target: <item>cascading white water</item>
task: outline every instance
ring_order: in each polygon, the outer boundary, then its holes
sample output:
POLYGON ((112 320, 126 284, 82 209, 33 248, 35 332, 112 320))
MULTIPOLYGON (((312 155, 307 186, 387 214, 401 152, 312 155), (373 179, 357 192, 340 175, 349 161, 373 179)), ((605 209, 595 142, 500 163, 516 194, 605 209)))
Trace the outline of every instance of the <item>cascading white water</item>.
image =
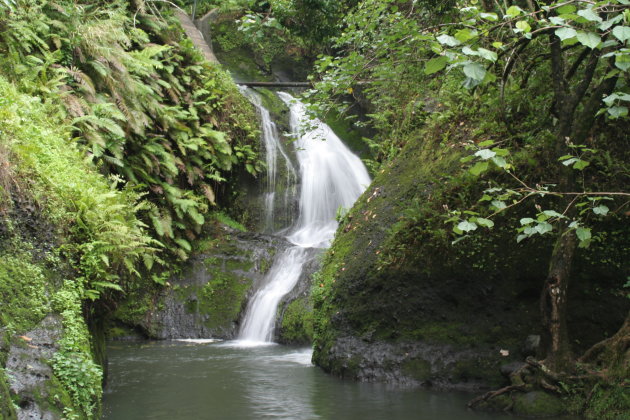
POLYGON ((283 296, 290 292, 299 280, 304 265, 310 258, 309 248, 325 248, 329 246, 337 227, 335 216, 339 208, 350 208, 369 184, 370 179, 366 169, 360 159, 351 152, 326 124, 316 119, 312 120, 307 116, 304 104, 285 93, 279 93, 280 98, 290 107, 291 128, 297 139, 294 143, 298 159, 301 185, 298 220, 286 238, 295 245, 289 248, 275 259, 274 264, 265 278, 265 284, 255 294, 248 303, 239 337, 240 340, 252 342, 268 342, 272 340, 277 307, 283 296))
POLYGON ((297 173, 290 159, 284 149, 275 123, 271 119, 269 111, 262 105, 262 101, 260 97, 254 90, 247 88, 241 88, 241 91, 257 109, 260 115, 261 132, 261 136, 264 146, 267 171, 267 181, 266 190, 264 194, 265 226, 264 231, 268 233, 275 233, 276 229, 275 217, 276 211, 276 192, 278 181, 279 169, 285 169, 286 175, 284 190, 284 196, 279 198, 282 200, 282 208, 289 213, 291 209, 290 202, 293 198, 294 187, 297 181, 297 173))
POLYGON ((288 238, 292 243, 305 247, 313 247, 324 248, 329 246, 337 227, 336 214, 339 208, 349 209, 368 186, 371 181, 365 167, 360 159, 350 151, 329 126, 317 119, 311 119, 307 116, 305 105, 288 94, 282 92, 278 94, 290 108, 290 121, 293 132, 297 139, 295 143, 300 169, 301 190, 299 199, 300 211, 296 225, 288 238))

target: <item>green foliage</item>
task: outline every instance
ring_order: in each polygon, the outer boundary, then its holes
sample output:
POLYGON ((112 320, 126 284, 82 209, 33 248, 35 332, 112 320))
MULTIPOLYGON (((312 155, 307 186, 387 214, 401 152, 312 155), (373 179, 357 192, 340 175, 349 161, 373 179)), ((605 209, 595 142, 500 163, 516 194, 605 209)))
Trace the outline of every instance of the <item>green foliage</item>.
POLYGON ((213 213, 213 215, 216 220, 221 223, 228 226, 233 229, 243 232, 247 231, 247 229, 240 223, 231 218, 231 217, 223 212, 217 212, 213 213))
POLYGON ((258 138, 254 109, 240 94, 227 73, 204 61, 167 10, 155 2, 131 1, 96 2, 7 0, 0 2, 0 238, 3 248, 0 254, 0 322, 8 333, 24 333, 49 313, 61 313, 63 328, 59 351, 50 362, 56 375, 45 382, 57 404, 65 405, 64 418, 99 418, 102 372, 91 356, 90 336, 83 316, 98 316, 103 300, 111 304, 124 292, 165 285, 173 267, 169 256, 185 259, 193 250, 191 245, 206 221, 210 207, 218 205, 228 177, 237 171, 256 175, 261 169, 256 142, 258 138))
POLYGON ((23 333, 38 323, 50 309, 50 305, 46 290, 46 280, 42 268, 33 263, 31 255, 27 251, 18 249, 24 247, 23 243, 22 246, 12 252, 5 249, 0 255, 0 297, 3 307, 0 313, 0 323, 14 333, 23 333))
POLYGON ((16 176, 30 179, 30 192, 46 211, 46 215, 57 228, 59 233, 67 236, 68 242, 62 246, 62 252, 72 260, 80 276, 88 284, 93 298, 119 281, 122 274, 133 276, 139 274, 135 265, 144 258, 152 258, 156 243, 148 237, 144 225, 136 217, 138 194, 126 189, 116 190, 117 179, 110 183, 84 161, 83 156, 75 144, 70 142, 69 129, 58 117, 59 107, 42 105, 35 98, 19 94, 11 84, 0 77, 1 114, 0 129, 4 134, 3 143, 12 153, 16 176))
MULTIPOLYGON (((53 93, 60 97, 74 128, 74 134, 103 172, 116 175, 146 197, 147 203, 143 208, 144 219, 153 235, 174 255, 184 260, 190 251, 186 244, 199 233, 209 207, 216 204, 216 187, 226 180, 226 174, 238 166, 254 175, 262 168, 254 144, 256 138, 253 111, 224 72, 206 62, 188 40, 182 38, 174 19, 157 17, 141 9, 130 14, 124 1, 82 7, 70 2, 52 3, 42 1, 34 4, 21 3, 9 20, 3 22, 11 29, 2 33, 5 71, 16 79, 22 90, 53 100, 53 93)), ((146 263, 161 262, 159 258, 146 263)))
POLYGON ((593 239, 592 226, 614 206, 601 204, 614 198, 615 207, 623 206, 626 195, 620 190, 612 195, 598 192, 623 188, 623 178, 627 179, 628 169, 621 155, 603 162, 598 156, 612 145, 602 136, 597 147, 592 140, 585 144, 593 123, 611 127, 615 119, 623 118, 628 98, 628 72, 623 63, 627 54, 626 26, 629 18, 627 6, 617 1, 596 3, 565 2, 549 4, 533 10, 524 10, 517 5, 495 6, 464 2, 449 15, 431 16, 429 4, 412 10, 401 8, 397 2, 382 0, 364 0, 345 19, 346 30, 336 38, 335 45, 344 52, 333 56, 321 56, 316 66, 319 76, 318 88, 308 93, 316 112, 341 111, 351 103, 346 100, 368 101, 371 111, 369 123, 384 135, 373 143, 377 161, 387 161, 396 156, 412 132, 428 122, 427 110, 445 121, 460 117, 463 131, 467 130, 466 119, 479 120, 473 113, 484 113, 489 121, 501 121, 507 132, 504 137, 484 139, 472 133, 460 144, 473 152, 462 160, 471 175, 487 185, 477 206, 465 210, 451 210, 447 218, 459 240, 480 227, 493 228, 495 216, 517 205, 528 204, 537 211, 528 222, 515 227, 517 241, 537 235, 558 233, 560 225, 577 234, 581 247, 588 247, 593 239), (616 179, 597 176, 605 168, 620 167, 616 179), (577 186, 559 185, 559 177, 577 179, 577 186), (530 160, 537 160, 540 171, 532 170, 530 160), (563 165, 579 173, 566 175, 563 165), (461 103, 469 107, 470 111, 461 112, 461 103), (541 108, 550 110, 548 115, 538 113, 541 108), (598 168, 590 167, 597 160, 598 168), (554 168, 553 158, 559 161, 554 168))
POLYGON ((84 417, 89 419, 98 418, 102 391, 102 369, 92 360, 88 330, 82 315, 81 298, 84 294, 81 284, 67 279, 62 287, 52 298, 53 308, 56 312, 61 314, 63 319, 63 336, 59 343, 60 349, 53 357, 52 362, 53 371, 64 387, 71 395, 73 407, 66 407, 67 411, 66 415, 70 418, 77 418, 84 417))
POLYGON ((630 396, 627 389, 623 384, 603 385, 598 384, 592 389, 586 409, 586 414, 588 418, 606 420, 619 420, 628 418, 630 411, 630 396))
POLYGON ((0 418, 3 418, 5 420, 15 420, 17 417, 15 412, 15 408, 11 399, 7 382, 6 373, 4 369, 0 367, 0 418))

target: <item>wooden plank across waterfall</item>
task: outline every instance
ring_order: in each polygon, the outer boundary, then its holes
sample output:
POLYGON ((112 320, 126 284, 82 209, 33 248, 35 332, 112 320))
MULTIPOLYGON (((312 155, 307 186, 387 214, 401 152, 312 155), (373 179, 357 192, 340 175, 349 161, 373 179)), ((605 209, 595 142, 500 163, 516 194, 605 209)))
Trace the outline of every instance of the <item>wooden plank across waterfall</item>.
POLYGON ((277 87, 281 88, 292 87, 311 87, 313 86, 311 82, 265 82, 252 81, 248 82, 237 82, 235 83, 242 86, 253 87, 277 87))

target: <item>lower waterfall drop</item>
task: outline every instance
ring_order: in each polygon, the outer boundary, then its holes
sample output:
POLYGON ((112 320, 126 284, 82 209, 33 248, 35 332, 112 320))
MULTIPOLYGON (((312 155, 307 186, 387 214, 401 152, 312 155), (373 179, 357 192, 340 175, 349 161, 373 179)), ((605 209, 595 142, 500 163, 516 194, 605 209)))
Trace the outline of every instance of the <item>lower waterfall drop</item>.
POLYGON ((275 258, 274 262, 262 285, 250 300, 246 309, 243 322, 239 334, 239 340, 257 343, 272 343, 277 307, 283 297, 292 290, 298 281, 305 263, 311 258, 314 248, 325 248, 329 247, 337 227, 335 217, 339 208, 349 209, 368 186, 371 181, 366 169, 360 159, 350 151, 326 124, 317 119, 311 119, 307 116, 305 105, 287 93, 279 92, 279 97, 290 107, 290 119, 291 129, 296 138, 294 145, 298 159, 300 190, 298 219, 286 237, 294 245, 275 258))

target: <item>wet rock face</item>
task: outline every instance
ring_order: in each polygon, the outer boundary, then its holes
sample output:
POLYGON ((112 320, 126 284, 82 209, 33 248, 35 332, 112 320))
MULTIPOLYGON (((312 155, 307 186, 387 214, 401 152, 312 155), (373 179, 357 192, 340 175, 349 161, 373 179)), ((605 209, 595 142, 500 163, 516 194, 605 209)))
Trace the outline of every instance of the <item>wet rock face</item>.
POLYGON ((391 343, 381 341, 369 342, 353 336, 340 337, 328 352, 327 357, 335 362, 330 366, 332 373, 342 377, 369 382, 385 382, 405 386, 425 386, 440 389, 450 389, 468 391, 475 391, 488 385, 480 377, 476 377, 469 371, 471 367, 483 369, 483 360, 491 356, 487 351, 481 350, 457 348, 451 345, 411 341, 391 343))
POLYGON ((247 233, 233 233, 229 239, 217 244, 207 251, 191 258, 187 267, 182 274, 170 280, 171 286, 160 296, 158 304, 147 315, 142 326, 152 338, 165 339, 188 338, 234 338, 238 332, 239 317, 253 288, 263 281, 264 276, 271 266, 275 254, 286 248, 289 244, 283 239, 261 234, 247 233))
POLYGON ((62 334, 62 326, 61 317, 54 315, 48 315, 36 328, 21 336, 14 338, 9 349, 6 367, 9 380, 9 391, 19 407, 17 414, 17 419, 33 419, 52 420, 61 418, 60 411, 63 406, 51 407, 49 402, 52 398, 50 382, 56 381, 50 362, 55 353, 59 350, 58 342, 62 334))

